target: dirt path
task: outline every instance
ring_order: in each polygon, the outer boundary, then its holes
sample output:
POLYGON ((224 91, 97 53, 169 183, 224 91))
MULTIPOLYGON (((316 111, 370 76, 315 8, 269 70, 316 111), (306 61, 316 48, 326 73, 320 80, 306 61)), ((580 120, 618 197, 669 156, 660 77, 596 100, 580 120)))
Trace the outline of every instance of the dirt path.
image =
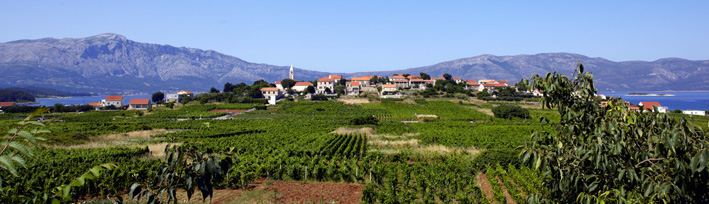
POLYGON ((286 182, 275 182, 270 186, 265 189, 267 190, 274 191, 278 193, 276 201, 280 203, 351 203, 360 203, 361 198, 364 185, 358 184, 321 183, 286 182))
MULTIPOLYGON (((484 194, 488 201, 494 200, 493 199, 493 195, 491 186, 488 181, 487 176, 485 173, 481 173, 476 177, 478 177, 478 181, 483 194, 484 194)), ((495 201, 491 202, 494 203, 498 203, 495 201)))
POLYGON ((506 188, 501 180, 498 176, 496 176, 496 180, 497 180, 499 185, 501 188, 501 189, 505 194, 506 199, 507 203, 516 204, 517 204, 512 198, 508 191, 507 192, 506 188))

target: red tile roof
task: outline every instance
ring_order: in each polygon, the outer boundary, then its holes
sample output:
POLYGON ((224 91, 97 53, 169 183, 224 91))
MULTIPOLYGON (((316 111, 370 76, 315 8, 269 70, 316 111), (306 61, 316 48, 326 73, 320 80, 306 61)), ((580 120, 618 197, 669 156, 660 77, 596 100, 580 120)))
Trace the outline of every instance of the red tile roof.
POLYGON ((15 103, 16 102, 0 102, 0 106, 13 106, 15 103))
POLYGON ((473 80, 468 80, 465 82, 469 85, 471 85, 476 86, 480 84, 477 82, 478 81, 473 80))
POLYGON ((420 78, 416 78, 414 79, 409 80, 412 82, 422 82, 427 81, 420 78))
POLYGON ((113 101, 118 100, 122 101, 123 100, 123 96, 121 95, 108 95, 105 100, 111 100, 113 101))
POLYGON ((129 102, 129 104, 148 104, 150 103, 150 99, 131 99, 129 102))
POLYGON ((396 85, 394 84, 385 84, 381 86, 384 88, 396 88, 396 85))
POLYGON ((193 92, 185 90, 181 90, 184 92, 188 94, 193 94, 193 92))
POLYGON ((264 87, 259 90, 263 91, 278 91, 278 88, 274 87, 264 87))
POLYGON ((659 102, 639 102, 646 107, 648 107, 652 108, 652 106, 656 106, 660 107, 661 106, 659 102))
POLYGON ((488 83, 483 85, 485 86, 483 87, 506 87, 506 85, 504 84, 492 84, 488 83))
POLYGON ((362 77, 354 77, 350 79, 353 81, 368 81, 373 77, 371 76, 364 76, 362 77))
POLYGON ((101 102, 89 102, 89 104, 87 105, 94 106, 100 106, 101 104, 101 102))
POLYGON ((293 86, 311 86, 314 85, 310 82, 298 82, 293 86))
POLYGON ((322 82, 333 81, 335 80, 327 77, 323 77, 323 78, 318 79, 318 82, 322 82))
POLYGON ((458 79, 458 80, 462 79, 458 77, 454 77, 451 79, 455 80, 458 79))
POLYGON ((397 78, 393 80, 396 82, 408 82, 408 80, 406 79, 399 79, 397 78))
POLYGON ((347 82, 347 83, 352 85, 350 86, 359 86, 360 84, 360 82, 347 82))
POLYGON ((406 78, 412 79, 421 78, 421 77, 413 75, 411 75, 406 78))
POLYGON ((281 84, 281 81, 277 81, 277 82, 274 83, 276 84, 281 84))
POLYGON ((342 76, 340 75, 329 75, 329 78, 334 79, 342 79, 342 76))
POLYGON ((432 78, 432 80, 445 80, 445 78, 443 77, 434 77, 436 78, 432 78))

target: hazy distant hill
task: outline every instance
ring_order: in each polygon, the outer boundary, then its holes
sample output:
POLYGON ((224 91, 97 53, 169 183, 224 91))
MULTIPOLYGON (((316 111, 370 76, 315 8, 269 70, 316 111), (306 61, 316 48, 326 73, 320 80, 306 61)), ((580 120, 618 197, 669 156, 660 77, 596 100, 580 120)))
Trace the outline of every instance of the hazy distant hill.
POLYGON ((602 58, 590 58, 579 54, 561 53, 543 53, 532 55, 500 56, 488 55, 459 59, 440 63, 434 65, 395 71, 358 73, 351 75, 366 75, 370 74, 389 75, 396 73, 408 73, 417 75, 421 72, 434 76, 441 76, 446 73, 466 79, 489 79, 508 80, 516 82, 523 78, 528 78, 535 73, 540 75, 555 71, 569 75, 572 74, 578 62, 582 63, 587 71, 591 71, 594 75, 595 86, 600 90, 612 89, 617 91, 624 90, 634 91, 683 90, 709 90, 709 60, 695 61, 676 58, 666 58, 651 62, 639 61, 613 62, 602 58))
MULTIPOLYGON (((59 39, 48 38, 36 40, 22 40, 4 43, 0 43, 0 87, 19 86, 35 86, 48 87, 66 91, 100 93, 139 92, 150 93, 160 90, 174 90, 187 89, 197 91, 206 91, 213 86, 221 89, 224 83, 252 82, 261 79, 271 82, 287 78, 289 67, 247 62, 236 57, 226 55, 213 51, 134 42, 116 34, 104 34, 85 38, 73 39, 69 38, 59 39)), ((599 89, 646 91, 661 90, 709 90, 709 61, 695 61, 673 58, 662 59, 651 62, 637 61, 615 62, 599 58, 589 58, 583 55, 564 53, 546 53, 533 55, 504 56, 484 55, 450 61, 428 66, 403 70, 360 73, 345 73, 346 77, 365 75, 390 75, 396 73, 407 73, 418 75, 421 71, 437 77, 447 73, 466 79, 492 79, 516 81, 534 74, 544 74, 551 71, 571 73, 579 60, 596 76, 596 84, 599 89)), ((296 69, 296 80, 311 80, 328 75, 330 73, 296 69)))
MULTIPOLYGON (((214 86, 221 89, 224 83, 252 82, 261 79, 272 81, 288 78, 288 67, 246 62, 236 57, 226 55, 213 51, 134 42, 116 34, 104 34, 85 38, 75 39, 68 38, 60 39, 48 38, 36 40, 21 40, 0 44, 0 85, 5 86, 25 86, 30 85, 56 88, 62 90, 71 89, 84 92, 145 92, 149 93, 159 90, 175 90, 184 89, 205 91, 214 86)), ((327 73, 296 69, 297 77, 321 76, 327 73)))

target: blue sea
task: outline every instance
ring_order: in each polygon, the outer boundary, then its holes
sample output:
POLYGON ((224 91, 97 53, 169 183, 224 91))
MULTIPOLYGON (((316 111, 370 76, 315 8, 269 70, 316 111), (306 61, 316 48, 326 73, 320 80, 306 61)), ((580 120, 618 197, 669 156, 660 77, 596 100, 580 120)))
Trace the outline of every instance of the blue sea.
MULTIPOLYGON (((599 94, 603 94, 607 96, 619 97, 634 104, 644 101, 658 101, 662 106, 666 106, 670 110, 680 109, 681 110, 709 110, 709 92, 644 92, 642 93, 661 94, 671 94, 676 96, 628 96, 629 93, 639 93, 637 92, 599 92, 599 94)), ((67 105, 84 105, 90 102, 99 102, 107 96, 103 95, 101 96, 78 97, 56 98, 37 98, 38 104, 31 104, 34 105, 52 106, 57 103, 67 105)), ((133 95, 131 96, 124 96, 124 103, 127 104, 132 99, 147 99, 151 98, 151 95, 133 95)))
POLYGON ((601 94, 608 96, 619 97, 636 105, 640 102, 646 101, 649 102, 655 101, 660 103, 663 107, 664 106, 668 107, 668 110, 673 110, 677 109, 684 110, 702 110, 706 111, 709 110, 709 92, 598 92, 601 94), (639 93, 662 94, 670 94, 675 96, 628 96, 629 93, 639 93))
MULTIPOLYGON (((65 105, 87 105, 91 102, 100 102, 101 100, 106 98, 106 95, 102 95, 100 96, 93 96, 77 97, 55 98, 38 98, 35 100, 39 103, 30 105, 34 106, 53 106, 58 103, 65 105)), ((150 99, 152 95, 124 95, 124 104, 128 104, 131 99, 150 99)))

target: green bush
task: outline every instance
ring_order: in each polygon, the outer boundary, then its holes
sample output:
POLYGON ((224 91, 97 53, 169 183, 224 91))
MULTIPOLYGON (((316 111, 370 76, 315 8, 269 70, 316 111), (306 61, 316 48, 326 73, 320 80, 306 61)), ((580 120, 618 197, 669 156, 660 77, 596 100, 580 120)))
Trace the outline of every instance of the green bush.
POLYGON ((492 113, 493 112, 495 117, 499 118, 510 119, 514 117, 522 118, 526 118, 529 117, 529 110, 523 108, 519 106, 513 105, 502 104, 492 109, 492 113))
POLYGON ((379 120, 376 118, 370 115, 366 116, 362 116, 351 119, 350 124, 353 125, 365 125, 370 124, 375 125, 379 123, 379 120))

